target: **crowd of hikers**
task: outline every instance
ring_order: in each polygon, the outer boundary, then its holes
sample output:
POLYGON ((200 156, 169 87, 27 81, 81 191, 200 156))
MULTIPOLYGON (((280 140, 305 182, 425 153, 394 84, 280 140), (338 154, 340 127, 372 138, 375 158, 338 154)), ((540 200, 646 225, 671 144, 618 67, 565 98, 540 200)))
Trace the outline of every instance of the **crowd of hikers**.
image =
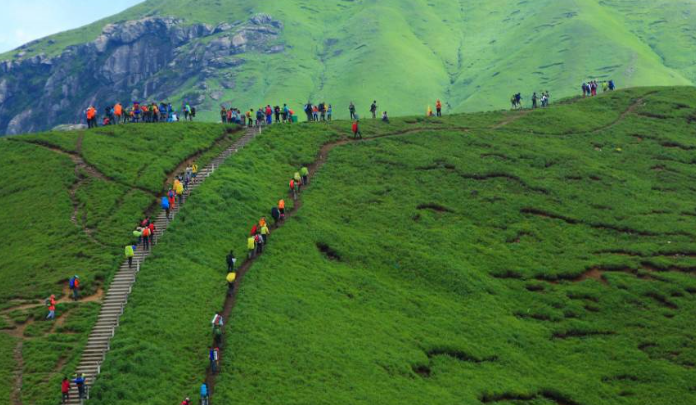
POLYGON ((131 104, 123 105, 125 104, 117 103, 104 107, 102 116, 100 117, 97 109, 92 105, 83 112, 89 129, 100 125, 104 126, 131 123, 179 122, 182 118, 185 121, 193 121, 196 116, 196 108, 188 103, 184 102, 181 107, 181 114, 173 107, 171 103, 142 103, 135 101, 131 104))
POLYGON ((595 80, 592 80, 587 82, 583 82, 581 87, 582 89, 583 97, 588 97, 597 96, 598 88, 601 86, 603 92, 612 91, 616 88, 615 84, 613 80, 599 82, 595 80))
MULTIPOLYGON (((550 94, 548 90, 546 91, 541 91, 539 95, 537 92, 533 92, 531 99, 532 104, 531 108, 535 109, 539 107, 548 107, 550 102, 550 94)), ((522 97, 521 93, 517 93, 512 96, 510 101, 512 109, 518 109, 522 108, 522 97)))
MULTIPOLYGON (((276 205, 271 208, 270 215, 273 220, 272 226, 268 221, 265 216, 261 217, 258 222, 253 224, 247 238, 248 259, 252 260, 262 254, 270 239, 271 229, 278 227, 281 222, 285 220, 286 210, 285 200, 281 198, 276 205)), ((223 346, 224 318, 218 311, 213 316, 211 321, 213 340, 213 344, 207 349, 207 358, 209 362, 210 372, 214 375, 220 371, 221 350, 223 346)), ((295 172, 289 182, 289 196, 296 200, 303 187, 309 185, 309 168, 305 165, 295 172)), ((225 257, 226 274, 225 279, 227 286, 227 295, 231 297, 234 293, 235 283, 237 279, 236 268, 237 258, 232 250, 225 257)), ((200 388, 200 404, 209 404, 209 392, 207 383, 203 382, 200 388)), ((192 404, 189 396, 182 401, 182 405, 192 404)))

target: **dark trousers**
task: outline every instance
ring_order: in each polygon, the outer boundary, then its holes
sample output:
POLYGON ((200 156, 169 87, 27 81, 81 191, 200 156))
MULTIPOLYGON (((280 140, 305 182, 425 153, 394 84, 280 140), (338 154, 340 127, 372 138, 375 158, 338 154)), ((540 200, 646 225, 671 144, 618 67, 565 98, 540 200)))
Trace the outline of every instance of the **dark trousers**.
POLYGON ((234 283, 228 283, 228 295, 231 296, 234 294, 234 283))
POLYGON ((442 116, 441 111, 441 110, 439 107, 437 110, 437 116, 440 117, 442 116))
POLYGON ((69 400, 69 393, 62 393, 62 401, 63 403, 67 403, 69 400))
POLYGON ((79 290, 78 288, 74 288, 73 291, 73 298, 76 302, 79 298, 79 290))
POLYGON ((133 257, 128 257, 128 262, 129 268, 133 266, 132 265, 133 257))
POLYGON ((143 239, 144 247, 149 250, 150 246, 150 237, 148 236, 144 236, 143 239))

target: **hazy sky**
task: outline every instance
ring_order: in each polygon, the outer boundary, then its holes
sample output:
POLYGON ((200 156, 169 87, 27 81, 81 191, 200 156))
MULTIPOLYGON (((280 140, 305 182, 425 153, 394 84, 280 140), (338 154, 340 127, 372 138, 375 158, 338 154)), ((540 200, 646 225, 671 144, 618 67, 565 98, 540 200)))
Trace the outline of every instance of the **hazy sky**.
POLYGON ((124 10, 129 7, 139 3, 144 0, 0 0, 0 52, 8 51, 32 40, 63 31, 85 25, 124 10))

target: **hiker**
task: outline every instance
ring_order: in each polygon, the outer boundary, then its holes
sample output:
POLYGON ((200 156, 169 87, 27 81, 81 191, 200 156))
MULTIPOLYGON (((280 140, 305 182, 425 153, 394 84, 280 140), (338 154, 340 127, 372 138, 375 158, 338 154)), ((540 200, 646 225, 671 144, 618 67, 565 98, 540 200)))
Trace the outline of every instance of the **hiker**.
POLYGON ((209 405, 209 398, 207 385, 204 381, 201 386, 200 390, 201 400, 200 404, 203 405, 209 405))
POLYGON ((150 231, 150 244, 153 245, 154 245, 155 241, 156 227, 154 222, 150 222, 150 223, 148 226, 148 227, 150 231))
POLYGON ((362 139, 362 135, 359 129, 359 121, 354 121, 352 125, 352 130, 354 137, 354 139, 358 139, 358 138, 362 139))
POLYGON ((372 115, 373 120, 374 119, 376 118, 377 104, 376 100, 371 104, 370 111, 372 115))
POLYGON ((181 405, 193 405, 189 397, 187 397, 182 401, 181 405))
POLYGON ((250 236, 247 241, 248 255, 249 259, 253 259, 255 255, 256 245, 255 238, 254 236, 250 236))
POLYGON ((192 177, 195 179, 197 177, 199 166, 194 162, 191 167, 191 169, 192 177))
POLYGON ((357 119, 355 117, 355 110, 356 110, 355 106, 351 100, 349 107, 350 117, 351 120, 357 119))
POLYGON ((150 228, 146 226, 142 230, 142 237, 144 245, 145 250, 150 250, 150 237, 151 233, 150 228))
POLYGON ((174 190, 171 188, 170 188, 167 195, 170 208, 170 210, 174 210, 176 205, 175 194, 174 190))
POLYGON ((293 176, 294 182, 295 180, 295 185, 297 189, 298 193, 300 191, 300 187, 303 185, 302 180, 302 178, 299 172, 295 172, 293 176))
POLYGON ((271 212, 271 217, 272 217, 274 221, 274 225, 278 226, 277 225, 277 224, 280 218, 280 212, 278 208, 276 207, 272 207, 271 212))
POLYGON ((532 98, 532 108, 535 109, 537 108, 537 103, 538 97, 536 92, 534 92, 532 98))
POLYGON ((217 326, 219 327, 223 327, 224 326, 224 322, 222 317, 219 313, 215 312, 214 316, 211 321, 213 328, 217 326))
POLYGON ((265 224, 261 227, 260 234, 263 240, 263 244, 267 244, 268 243, 268 239, 270 235, 270 231, 266 224, 264 223, 265 224))
POLYGON ((440 100, 438 99, 437 98, 436 105, 436 111, 437 117, 441 117, 442 115, 441 111, 442 109, 442 104, 440 100))
POLYGON ((183 204, 184 196, 184 189, 183 185, 180 180, 177 179, 176 186, 176 192, 179 204, 183 204))
POLYGON ((426 117, 432 117, 433 115, 433 111, 430 105, 428 105, 426 112, 426 117))
POLYGON ((129 267, 130 268, 132 267, 132 263, 135 252, 136 247, 132 245, 127 245, 125 248, 125 257, 127 258, 129 267))
POLYGON ((87 124, 89 129, 96 127, 96 110, 93 106, 89 106, 91 107, 88 107, 85 113, 86 114, 87 124))
POLYGON ((260 255, 262 253, 263 253, 264 244, 264 240, 260 234, 256 234, 254 238, 257 249, 256 251, 257 255, 260 255))
POLYGON ((332 106, 330 103, 327 110, 327 119, 329 122, 332 121, 332 106))
POLYGON ((234 272, 229 272, 226 276, 226 280, 228 284, 228 296, 232 296, 234 293, 234 283, 236 279, 236 273, 234 272))
POLYGON ((220 111, 221 123, 223 123, 223 124, 227 123, 227 111, 225 107, 223 106, 222 106, 220 111))
POLYGON ((286 103, 285 102, 281 111, 282 121, 282 123, 286 123, 288 119, 288 116, 289 110, 286 103))
POLYGON ((234 267, 236 262, 236 259, 234 254, 232 249, 226 257, 227 271, 229 273, 234 271, 234 267))
POLYGON ((604 92, 606 92, 608 90, 609 86, 607 81, 603 81, 602 84, 603 93, 604 92))
POLYGON ((70 382, 68 378, 64 377, 61 384, 62 402, 63 404, 67 404, 69 401, 70 382))
POLYGON ((294 179, 291 179, 289 183, 290 190, 292 194, 293 198, 293 200, 296 200, 297 196, 297 192, 296 190, 295 183, 294 179))
POLYGON ((161 198, 161 206, 163 210, 164 210, 166 214, 166 217, 169 221, 170 217, 170 207, 169 200, 166 195, 161 198))
POLYGON ((609 80, 608 84, 610 92, 611 90, 612 92, 615 88, 615 84, 613 80, 609 80))
POLYGON ((262 108, 258 109, 257 108, 256 117, 256 125, 257 127, 261 127, 266 121, 265 114, 262 108))
POLYGON ((114 112, 116 124, 120 124, 123 123, 123 108, 121 104, 117 102, 114 107, 114 112))
POLYGON ((209 349, 209 353, 208 355, 210 364, 210 368, 213 375, 217 373, 217 367, 218 363, 217 362, 217 358, 218 354, 216 348, 215 348, 211 346, 209 349))
POLYGON ((245 113, 247 114, 245 114, 248 125, 247 126, 248 128, 252 128, 253 126, 253 109, 250 109, 250 110, 245 113))
POLYGON ((55 295, 52 294, 46 301, 46 303, 48 307, 48 314, 46 318, 48 321, 48 319, 53 320, 55 319, 55 315, 56 303, 55 295))
POLYGON ((388 124, 390 123, 388 116, 387 111, 384 111, 382 115, 382 122, 384 122, 388 124))
POLYGON ((281 111, 280 107, 277 105, 276 105, 273 110, 274 110, 275 122, 276 124, 280 123, 280 119, 281 111))
POLYGON ((78 397, 81 401, 83 399, 84 395, 85 374, 83 373, 82 373, 78 375, 77 376, 73 381, 76 385, 78 389, 78 397))
POLYGON ((80 285, 79 276, 75 275, 69 279, 69 287, 73 294, 73 300, 76 301, 79 299, 79 289, 80 285))
POLYGON ((280 217, 279 218, 281 221, 285 219, 285 202, 282 198, 278 203, 278 208, 280 213, 280 217))
POLYGON ((137 245, 140 245, 142 242, 142 228, 138 226, 138 227, 135 228, 134 232, 133 230, 133 235, 136 239, 137 237, 137 245))
POLYGON ((302 178, 302 183, 304 186, 308 185, 308 179, 309 171, 307 167, 305 166, 303 166, 300 170, 301 180, 302 178))

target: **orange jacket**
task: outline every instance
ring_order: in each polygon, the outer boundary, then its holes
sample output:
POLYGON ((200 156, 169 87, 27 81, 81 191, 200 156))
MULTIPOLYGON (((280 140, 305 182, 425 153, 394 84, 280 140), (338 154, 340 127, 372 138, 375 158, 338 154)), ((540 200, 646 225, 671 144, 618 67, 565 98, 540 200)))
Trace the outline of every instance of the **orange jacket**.
POLYGON ((281 199, 278 204, 279 208, 279 209, 283 209, 285 208, 285 204, 284 200, 281 199))
POLYGON ((122 114, 122 107, 120 103, 117 103, 114 107, 114 112, 116 116, 121 116, 122 114))
POLYGON ((436 108, 439 109, 441 109, 442 105, 440 101, 441 100, 437 100, 436 104, 436 108))
POLYGON ((89 107, 86 113, 87 119, 92 119, 95 117, 96 113, 96 109, 92 107, 89 107))

